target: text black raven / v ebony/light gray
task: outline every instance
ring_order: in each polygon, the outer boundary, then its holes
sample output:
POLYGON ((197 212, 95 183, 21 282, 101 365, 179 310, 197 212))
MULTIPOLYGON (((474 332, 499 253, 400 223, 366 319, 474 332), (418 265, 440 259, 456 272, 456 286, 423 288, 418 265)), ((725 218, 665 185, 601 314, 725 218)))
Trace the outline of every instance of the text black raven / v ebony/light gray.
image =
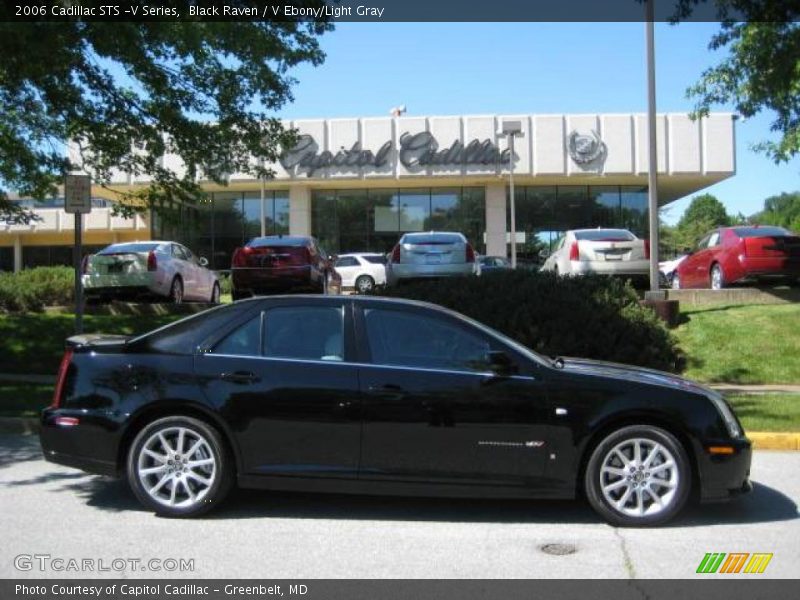
POLYGON ((693 494, 702 501, 719 501, 750 489, 751 446, 729 406, 718 393, 668 373, 581 359, 549 359, 462 315, 429 304, 372 297, 278 296, 250 299, 212 309, 135 338, 89 334, 70 338, 59 372, 53 405, 42 413, 41 441, 47 460, 107 475, 127 477, 140 502, 163 516, 195 516, 220 504, 233 485, 269 489, 349 493, 569 499, 582 494, 607 521, 620 525, 659 525, 676 515, 693 494))

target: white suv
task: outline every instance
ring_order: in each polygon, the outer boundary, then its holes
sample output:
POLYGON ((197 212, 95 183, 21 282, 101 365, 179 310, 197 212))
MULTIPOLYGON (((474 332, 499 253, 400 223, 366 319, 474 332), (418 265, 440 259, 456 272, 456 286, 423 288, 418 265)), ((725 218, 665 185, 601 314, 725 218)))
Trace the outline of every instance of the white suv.
POLYGON ((359 293, 363 294, 372 292, 376 287, 386 285, 386 265, 387 259, 384 254, 372 253, 350 253, 339 255, 334 266, 342 279, 342 287, 353 288, 359 293))

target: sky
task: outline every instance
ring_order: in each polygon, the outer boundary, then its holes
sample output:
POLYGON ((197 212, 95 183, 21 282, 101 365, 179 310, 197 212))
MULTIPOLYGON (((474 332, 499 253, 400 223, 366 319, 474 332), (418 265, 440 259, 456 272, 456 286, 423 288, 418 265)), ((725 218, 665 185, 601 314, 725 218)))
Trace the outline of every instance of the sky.
MULTIPOLYGON (((405 103, 409 116, 480 114, 646 112, 645 27, 644 23, 338 23, 335 30, 322 36, 320 43, 327 56, 321 67, 301 66, 291 72, 298 82, 293 91, 295 99, 278 114, 286 119, 386 116, 391 108, 405 103)), ((760 140, 776 138, 770 130, 772 115, 765 113, 736 123, 737 175, 703 190, 720 198, 730 214, 750 215, 761 209, 765 198, 778 193, 800 190, 800 159, 778 165, 749 148, 760 140)), ((685 90, 699 79, 703 71, 717 63, 725 54, 708 50, 708 42, 720 26, 715 23, 684 23, 674 26, 659 22, 655 28, 657 112, 689 112, 693 105, 685 90)), ((664 216, 667 223, 676 223, 691 197, 675 201, 664 216)), ((718 106, 715 111, 733 112, 733 106, 718 106)))

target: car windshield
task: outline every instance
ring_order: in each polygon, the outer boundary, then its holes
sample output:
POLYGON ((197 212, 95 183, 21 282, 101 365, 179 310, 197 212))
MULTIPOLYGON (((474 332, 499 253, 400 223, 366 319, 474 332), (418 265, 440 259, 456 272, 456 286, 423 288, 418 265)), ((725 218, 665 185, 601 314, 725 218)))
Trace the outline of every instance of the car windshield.
POLYGON ((98 253, 98 254, 103 255, 126 253, 133 253, 148 252, 157 248, 159 244, 155 243, 129 243, 125 244, 118 244, 109 246, 98 253))
POLYGON ((575 232, 575 237, 577 240, 596 241, 632 241, 637 238, 630 232, 626 230, 614 229, 598 229, 596 230, 584 230, 575 232))
POLYGON ((785 229, 778 227, 735 227, 734 231, 738 237, 743 238, 766 237, 780 237, 789 236, 792 234, 785 229))
POLYGON ((431 233, 429 234, 406 234, 403 238, 402 242, 408 244, 427 245, 431 245, 454 244, 464 242, 459 234, 451 233, 431 233))

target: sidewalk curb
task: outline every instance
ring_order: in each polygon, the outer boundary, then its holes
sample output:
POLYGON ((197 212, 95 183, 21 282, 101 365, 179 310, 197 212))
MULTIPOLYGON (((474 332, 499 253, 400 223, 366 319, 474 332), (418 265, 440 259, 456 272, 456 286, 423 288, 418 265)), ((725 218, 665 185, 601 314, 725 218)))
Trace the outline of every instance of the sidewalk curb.
MULTIPOLYGON (((777 450, 800 451, 800 433, 772 432, 745 432, 747 437, 752 441, 754 450, 777 450)), ((38 418, 32 417, 0 417, 0 434, 38 434, 40 427, 38 418)))
POLYGON ((753 442, 753 448, 756 450, 783 450, 800 451, 800 433, 757 432, 745 432, 747 437, 753 442))

